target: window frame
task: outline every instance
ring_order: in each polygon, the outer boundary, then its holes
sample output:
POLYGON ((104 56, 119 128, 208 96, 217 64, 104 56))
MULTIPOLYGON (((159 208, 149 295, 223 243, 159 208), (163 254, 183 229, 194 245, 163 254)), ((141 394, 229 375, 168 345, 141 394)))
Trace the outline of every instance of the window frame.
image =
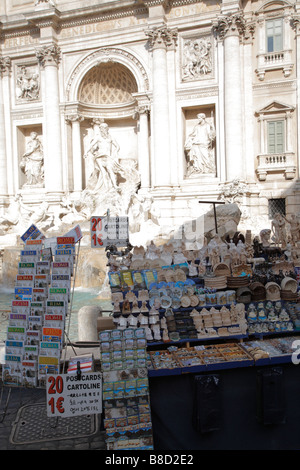
POLYGON ((269 53, 281 52, 283 51, 284 29, 284 24, 282 16, 277 18, 269 19, 266 20, 265 25, 266 49, 266 52, 269 53), (280 34, 276 34, 276 27, 277 29, 276 23, 280 23, 280 34), (271 28, 273 29, 273 33, 269 36, 268 32, 271 28), (270 43, 269 40, 271 39, 272 41, 272 47, 269 47, 270 43), (271 23, 273 25, 270 27, 271 23))
POLYGON ((281 119, 271 120, 267 120, 267 153, 270 154, 278 154, 285 153, 286 148, 285 147, 286 138, 285 133, 285 119, 283 118, 281 119), (274 138, 274 143, 271 143, 271 136, 270 132, 271 124, 274 128, 273 136, 274 138), (281 128, 279 133, 279 123, 281 128), (270 148, 274 146, 274 149, 270 148), (281 138, 281 143, 280 141, 281 138))

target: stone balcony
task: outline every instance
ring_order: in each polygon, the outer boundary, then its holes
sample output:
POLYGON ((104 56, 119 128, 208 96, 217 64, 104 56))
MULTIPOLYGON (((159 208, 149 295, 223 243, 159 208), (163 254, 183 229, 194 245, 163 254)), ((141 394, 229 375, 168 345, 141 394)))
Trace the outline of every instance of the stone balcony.
POLYGON ((256 172, 260 181, 266 181, 267 175, 277 173, 283 173, 286 179, 291 179, 295 178, 297 165, 296 164, 296 157, 294 153, 290 152, 278 154, 268 154, 258 155, 258 164, 256 172))
POLYGON ((290 76, 293 66, 292 55, 292 50, 287 49, 283 51, 259 53, 257 56, 257 67, 256 71, 257 75, 260 80, 264 80, 265 74, 268 70, 269 71, 277 69, 282 69, 285 77, 290 76))

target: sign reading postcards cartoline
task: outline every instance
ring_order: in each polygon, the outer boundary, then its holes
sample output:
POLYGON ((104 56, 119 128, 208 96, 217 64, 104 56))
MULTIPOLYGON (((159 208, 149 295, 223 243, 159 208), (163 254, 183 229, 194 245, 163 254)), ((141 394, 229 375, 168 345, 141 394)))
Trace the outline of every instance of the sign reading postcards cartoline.
POLYGON ((70 374, 48 375, 47 378, 47 416, 50 417, 54 416, 67 417, 78 415, 102 414, 102 378, 101 373, 95 372, 84 372, 78 378, 77 374, 70 374))
POLYGON ((114 217, 110 216, 101 216, 97 217, 95 216, 90 219, 91 243, 91 248, 100 248, 105 247, 110 245, 123 246, 127 246, 129 239, 129 224, 127 216, 114 217))

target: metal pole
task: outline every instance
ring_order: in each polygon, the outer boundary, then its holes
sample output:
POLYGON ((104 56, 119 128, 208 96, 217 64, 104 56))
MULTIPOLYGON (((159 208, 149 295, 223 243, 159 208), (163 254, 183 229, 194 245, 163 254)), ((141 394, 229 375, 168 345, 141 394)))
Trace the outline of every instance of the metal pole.
POLYGON ((218 232, 217 221, 216 208, 216 204, 225 204, 225 201, 197 201, 202 204, 202 203, 209 204, 213 204, 214 216, 215 224, 215 228, 217 234, 218 232))

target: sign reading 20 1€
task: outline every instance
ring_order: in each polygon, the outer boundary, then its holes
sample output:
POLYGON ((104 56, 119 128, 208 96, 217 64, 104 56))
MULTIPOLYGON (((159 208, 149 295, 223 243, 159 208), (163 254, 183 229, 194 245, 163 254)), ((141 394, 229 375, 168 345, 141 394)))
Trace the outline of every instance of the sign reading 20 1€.
POLYGON ((101 373, 95 372, 84 372, 79 376, 76 374, 69 374, 47 375, 47 416, 51 417, 55 416, 68 417, 80 415, 102 414, 102 378, 101 373))

